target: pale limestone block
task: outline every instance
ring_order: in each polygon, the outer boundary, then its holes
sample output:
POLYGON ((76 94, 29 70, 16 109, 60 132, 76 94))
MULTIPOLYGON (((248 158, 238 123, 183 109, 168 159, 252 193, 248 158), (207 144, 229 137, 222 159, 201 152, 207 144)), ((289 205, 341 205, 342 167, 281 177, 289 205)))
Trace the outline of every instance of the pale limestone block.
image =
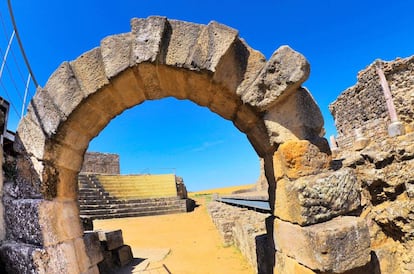
POLYGON ((165 17, 153 16, 145 19, 137 18, 133 18, 131 21, 132 45, 132 53, 130 63, 131 66, 145 62, 154 62, 157 60, 161 50, 163 41, 162 42, 167 23, 167 19, 165 17))
POLYGON ((64 241, 71 240, 82 237, 83 233, 79 217, 79 209, 76 201, 67 202, 49 201, 43 200, 39 206, 39 222, 42 233, 44 246, 52 248, 56 244, 64 241))
POLYGON ((44 88, 48 93, 55 106, 59 108, 60 112, 66 117, 70 115, 84 97, 84 95, 81 89, 69 63, 64 61, 53 73, 48 80, 44 88))
MULTIPOLYGON (((76 251, 73 240, 69 240, 55 245, 46 247, 46 251, 49 255, 49 259, 46 263, 46 273, 59 273, 78 274, 82 272, 78 263, 76 251)), ((86 254, 79 254, 85 256, 86 258, 86 254)))
POLYGON ((369 231, 365 220, 357 217, 343 216, 334 219, 330 221, 305 227, 275 219, 274 226, 274 237, 276 250, 285 254, 295 260, 299 263, 315 271, 341 273, 345 271, 366 265, 370 260, 370 240, 369 231))
POLYGON ((84 94, 84 97, 88 97, 89 95, 94 93, 104 86, 110 83, 109 82, 106 76, 100 48, 95 48, 85 53, 80 56, 75 60, 70 62, 73 71, 84 94))
POLYGON ((32 155, 38 159, 42 159, 44 155, 45 144, 47 138, 42 130, 39 125, 32 121, 28 116, 23 117, 18 126, 14 147, 16 151, 23 154, 27 154, 32 155))
POLYGON ((49 94, 47 90, 40 88, 38 88, 35 95, 29 104, 26 117, 31 120, 35 122, 40 129, 46 136, 50 137, 56 134, 58 128, 61 122, 65 120, 66 118, 59 108, 54 102, 53 95, 49 94))
POLYGON ((245 92, 242 93, 242 98, 245 103, 248 103, 262 110, 268 110, 274 105, 285 95, 298 89, 304 81, 308 78, 310 70, 309 62, 300 54, 287 46, 283 46, 276 50, 261 71, 251 86, 247 87, 245 92))
POLYGON ((197 40, 197 42, 189 59, 188 62, 190 62, 194 68, 201 70, 207 70, 215 73, 217 65, 222 57, 230 47, 237 37, 238 33, 237 31, 224 25, 218 23, 212 20, 207 26, 204 26, 197 40))
POLYGON ((263 69, 266 64, 266 59, 264 55, 260 52, 256 50, 251 48, 244 40, 239 38, 241 43, 243 43, 248 52, 247 60, 246 63, 245 72, 243 77, 243 81, 241 82, 237 88, 237 93, 242 99, 245 93, 249 92, 249 88, 253 83, 263 69))
POLYGON ((244 43, 237 37, 231 45, 221 58, 215 69, 215 72, 213 78, 214 82, 219 84, 227 88, 231 94, 237 94, 237 88, 245 78, 245 75, 248 68, 248 64, 250 52, 245 43, 244 43))
POLYGON ((317 175, 302 177, 293 181, 286 179, 277 180, 275 208, 274 214, 281 219, 302 225, 308 225, 331 219, 339 215, 348 213, 359 208, 361 203, 360 190, 361 186, 352 169, 343 169, 338 171, 321 173, 317 175))
POLYGON ((104 66, 106 75, 108 79, 110 79, 116 76, 128 68, 130 64, 131 54, 132 37, 131 33, 122 34, 109 36, 103 39, 100 44, 102 59, 104 66))
POLYGON ((273 143, 280 144, 287 140, 304 139, 312 140, 318 138, 323 130, 324 121, 320 110, 318 106, 309 91, 303 88, 299 88, 294 90, 290 90, 290 94, 284 97, 284 99, 278 102, 268 109, 264 116, 264 120, 270 136, 273 143))
POLYGON ((169 43, 166 52, 165 64, 179 68, 182 67, 191 69, 194 68, 189 58, 193 49, 196 44, 201 31, 205 26, 197 24, 175 20, 168 20, 169 24, 171 28, 171 34, 169 38, 169 43))

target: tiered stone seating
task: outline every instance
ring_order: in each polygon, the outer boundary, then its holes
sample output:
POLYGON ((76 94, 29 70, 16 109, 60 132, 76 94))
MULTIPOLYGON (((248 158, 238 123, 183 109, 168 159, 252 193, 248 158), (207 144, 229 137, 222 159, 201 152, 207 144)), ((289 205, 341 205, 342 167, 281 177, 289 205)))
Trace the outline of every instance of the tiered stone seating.
POLYGON ((111 175, 80 174, 78 178, 79 184, 79 194, 80 214, 81 218, 88 219, 102 219, 131 217, 155 215, 169 214, 174 213, 187 212, 187 199, 178 198, 175 184, 175 177, 163 175, 159 175, 158 179, 151 176, 142 175, 133 176, 111 175))

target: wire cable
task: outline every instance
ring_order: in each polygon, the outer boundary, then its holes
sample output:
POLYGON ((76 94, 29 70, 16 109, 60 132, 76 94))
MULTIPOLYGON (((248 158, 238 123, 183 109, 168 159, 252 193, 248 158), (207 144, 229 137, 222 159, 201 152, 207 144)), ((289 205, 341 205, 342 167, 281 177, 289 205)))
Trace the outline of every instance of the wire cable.
POLYGON ((15 20, 10 0, 8 0, 8 6, 10 15, 14 30, 15 30, 17 40, 23 57, 30 74, 31 74, 32 81, 33 81, 36 87, 39 87, 39 85, 30 66, 28 59, 25 53, 23 45, 21 41, 20 37, 15 20))

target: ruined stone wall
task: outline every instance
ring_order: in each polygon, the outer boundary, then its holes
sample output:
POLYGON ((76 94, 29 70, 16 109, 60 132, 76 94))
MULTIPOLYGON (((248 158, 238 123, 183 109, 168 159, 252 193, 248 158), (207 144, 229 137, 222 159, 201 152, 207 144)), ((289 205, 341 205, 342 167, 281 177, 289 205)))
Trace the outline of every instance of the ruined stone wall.
POLYGON ((367 147, 360 151, 344 150, 338 152, 333 163, 354 170, 361 187, 361 203, 362 209, 359 214, 365 219, 368 225, 371 242, 371 248, 375 273, 387 274, 400 273, 414 273, 414 179, 413 175, 414 165, 414 132, 403 136, 379 140, 373 139, 367 147))
POLYGON ((208 204, 207 209, 214 223, 222 237, 225 245, 235 245, 241 252, 252 266, 256 273, 269 273, 273 266, 271 261, 269 259, 274 252, 274 247, 271 246, 271 241, 267 237, 265 223, 266 218, 270 216, 270 214, 261 213, 246 209, 228 205, 220 202, 213 201, 208 204))
MULTIPOLYGON (((329 107, 331 112, 334 117, 338 133, 337 140, 339 147, 346 148, 350 148, 355 140, 355 129, 361 129, 364 136, 370 138, 383 139, 387 137, 387 128, 390 123, 390 120, 383 91, 374 64, 371 64, 365 69, 358 73, 357 83, 343 92, 329 107)), ((414 126, 414 57, 403 59, 399 59, 389 62, 382 62, 383 70, 390 88, 399 120, 404 123, 407 132, 412 131, 414 126)))
POLYGON ((120 174, 120 166, 119 155, 115 154, 104 153, 92 152, 87 152, 84 157, 84 161, 82 167, 81 172, 88 172, 104 174, 120 174))

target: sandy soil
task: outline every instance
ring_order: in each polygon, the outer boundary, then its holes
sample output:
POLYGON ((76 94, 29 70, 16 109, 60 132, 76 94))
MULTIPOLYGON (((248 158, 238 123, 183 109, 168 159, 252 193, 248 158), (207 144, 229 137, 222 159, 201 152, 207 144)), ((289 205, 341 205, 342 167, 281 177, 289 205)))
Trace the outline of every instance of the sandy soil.
MULTIPOLYGON (((205 206, 205 196, 198 193, 191 195, 199 206, 193 212, 187 213, 158 216, 103 220, 94 221, 94 229, 122 229, 124 238, 124 242, 134 248, 139 248, 162 249, 169 248, 171 251, 162 261, 150 263, 146 272, 137 272, 140 273, 169 273, 156 270, 163 268, 163 263, 171 273, 186 274, 205 274, 209 273, 220 274, 252 274, 254 271, 241 254, 235 247, 224 247, 219 234, 207 213, 205 206)), ((220 190, 221 194, 227 192, 220 190)), ((210 192, 202 192, 203 195, 210 192)))

